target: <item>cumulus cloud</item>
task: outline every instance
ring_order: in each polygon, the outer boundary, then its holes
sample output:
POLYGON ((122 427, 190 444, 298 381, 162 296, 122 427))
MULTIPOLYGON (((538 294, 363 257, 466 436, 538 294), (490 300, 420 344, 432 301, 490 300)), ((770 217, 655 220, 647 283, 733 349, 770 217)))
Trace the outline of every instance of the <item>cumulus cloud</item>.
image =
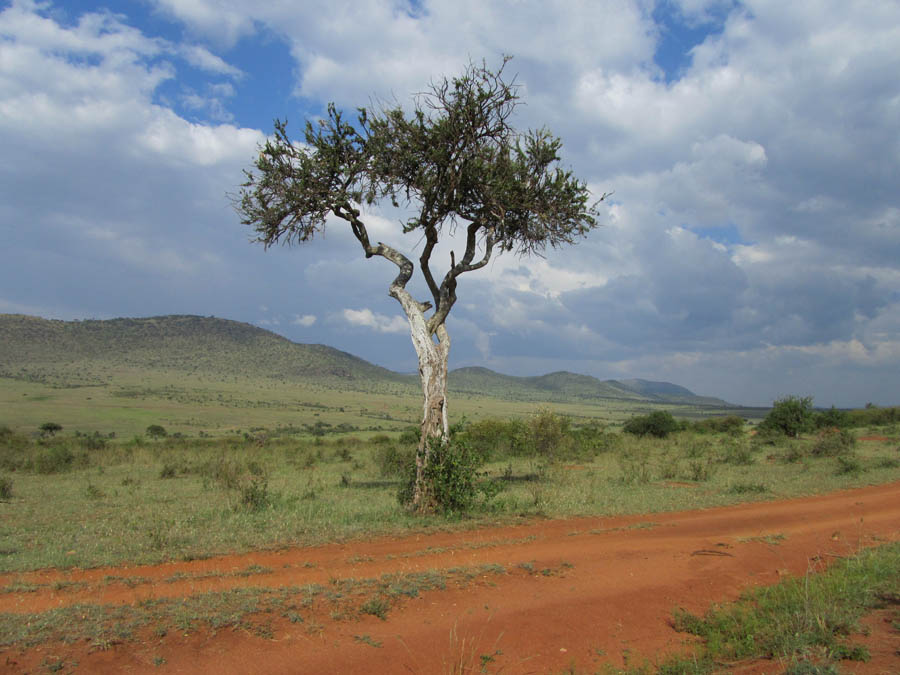
POLYGON ((402 316, 388 316, 374 313, 369 309, 356 310, 347 308, 341 312, 342 319, 352 325, 370 328, 381 333, 406 333, 410 330, 407 320, 402 316))
POLYGON ((316 315, 307 314, 302 316, 296 316, 292 322, 292 324, 308 328, 312 326, 316 323, 317 319, 316 315))

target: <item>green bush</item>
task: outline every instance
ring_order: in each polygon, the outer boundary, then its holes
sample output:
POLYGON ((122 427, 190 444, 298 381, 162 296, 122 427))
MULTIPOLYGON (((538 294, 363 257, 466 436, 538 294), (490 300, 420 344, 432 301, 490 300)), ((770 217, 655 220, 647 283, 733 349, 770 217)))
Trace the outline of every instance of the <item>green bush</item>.
POLYGON ((157 424, 153 424, 148 426, 145 431, 145 435, 151 438, 157 439, 166 437, 167 433, 166 429, 162 426, 157 424))
POLYGON ((813 427, 814 421, 814 415, 812 405, 812 397, 799 397, 791 395, 777 400, 773 403, 773 407, 759 426, 760 431, 774 431, 792 437, 797 437, 802 433, 810 431, 813 427))
POLYGON ((671 433, 679 430, 682 427, 669 411, 656 411, 648 415, 631 417, 623 426, 623 431, 630 434, 643 437, 648 435, 660 438, 665 438, 671 433))
POLYGON ((242 481, 239 487, 240 497, 240 505, 246 509, 254 511, 265 509, 272 504, 272 496, 269 492, 268 487, 268 479, 263 475, 258 476, 253 476, 246 480, 242 481))
POLYGON ((40 474, 52 474, 62 472, 68 470, 72 466, 75 456, 67 446, 63 445, 55 445, 44 449, 35 456, 34 463, 34 470, 40 474))
POLYGON ((754 463, 754 459, 750 448, 745 443, 739 443, 726 446, 723 456, 722 461, 726 463, 741 466, 748 466, 754 463))
MULTIPOLYGON (((429 463, 425 471, 425 479, 429 484, 433 492, 434 507, 438 512, 448 514, 463 513, 472 509, 481 500, 487 502, 499 492, 498 482, 479 480, 480 476, 478 469, 483 465, 483 457, 468 441, 457 434, 452 434, 449 442, 441 443, 436 439, 430 449, 429 463)), ((408 478, 401 487, 398 493, 398 500, 405 505, 412 503, 416 476, 415 461, 409 469, 408 478)))
POLYGON ((53 422, 45 422, 39 427, 42 436, 52 436, 56 433, 62 430, 63 428, 60 424, 53 422))
POLYGON ((811 454, 815 456, 837 456, 846 454, 852 451, 856 443, 856 438, 850 431, 833 428, 827 428, 819 433, 811 449, 811 454))
POLYGON ((820 412, 815 415, 814 422, 816 428, 844 428, 850 425, 850 417, 846 411, 838 410, 833 406, 828 410, 820 412))
POLYGON ((727 415, 729 416, 710 417, 693 423, 692 428, 699 433, 725 433, 733 435, 738 435, 743 433, 745 423, 744 419, 736 415, 727 415))
POLYGON ((534 455, 547 462, 553 462, 571 455, 573 444, 570 427, 571 423, 569 418, 558 415, 548 409, 544 409, 529 420, 528 425, 530 445, 534 455))
POLYGON ((12 497, 13 493, 13 484, 12 479, 6 476, 0 476, 0 499, 4 500, 8 500, 12 497))
POLYGON ((408 445, 418 445, 420 438, 420 428, 417 426, 410 426, 402 431, 398 440, 401 444, 408 445))
POLYGON ((513 456, 520 456, 533 453, 529 440, 530 433, 525 423, 520 420, 503 420, 490 418, 468 424, 461 435, 467 440, 471 447, 483 457, 485 461, 498 460, 513 456))
POLYGON ((397 477, 406 476, 411 467, 415 467, 415 447, 401 447, 395 444, 382 444, 376 446, 373 454, 373 458, 378 469, 382 477, 397 477))

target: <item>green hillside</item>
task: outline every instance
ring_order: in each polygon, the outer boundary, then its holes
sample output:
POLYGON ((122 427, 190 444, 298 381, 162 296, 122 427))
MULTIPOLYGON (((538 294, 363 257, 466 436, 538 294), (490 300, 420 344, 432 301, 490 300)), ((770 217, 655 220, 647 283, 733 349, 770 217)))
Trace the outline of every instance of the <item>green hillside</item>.
POLYGON ((63 386, 96 385, 110 382, 118 371, 149 370, 223 378, 244 376, 284 380, 303 379, 372 382, 406 382, 408 378, 371 364, 357 357, 324 345, 300 344, 250 324, 211 317, 187 316, 164 316, 151 318, 72 321, 49 320, 21 315, 0 315, 0 376, 63 386))
MULTIPOLYGON (((325 345, 298 344, 257 326, 213 317, 171 316, 131 319, 63 321, 0 313, 0 424, 31 433, 50 420, 72 431, 134 434, 155 423, 185 434, 219 435, 249 428, 301 428, 312 433, 346 431, 376 432, 403 429, 421 420, 421 390, 416 374, 399 374, 325 345)), ((684 388, 666 383, 623 383, 563 372, 534 377, 513 377, 482 368, 462 368, 449 373, 450 407, 452 418, 526 417, 547 406, 576 420, 619 421, 662 408, 687 417, 742 412, 721 401, 695 396, 684 388)))
MULTIPOLYGON (((418 387, 417 376, 396 373, 325 345, 295 343, 272 332, 250 324, 212 317, 173 315, 156 317, 74 321, 49 320, 25 315, 0 314, 0 377, 41 383, 59 387, 100 386, 114 383, 121 374, 148 371, 223 380, 247 377, 291 382, 302 381, 363 391, 399 391, 414 396, 418 387)), ((562 371, 539 376, 519 377, 501 374, 480 366, 456 369, 449 374, 449 389, 453 393, 515 401, 589 401, 668 402, 697 405, 728 406, 723 400, 697 396, 680 385, 642 380, 602 381, 594 377, 562 371)))

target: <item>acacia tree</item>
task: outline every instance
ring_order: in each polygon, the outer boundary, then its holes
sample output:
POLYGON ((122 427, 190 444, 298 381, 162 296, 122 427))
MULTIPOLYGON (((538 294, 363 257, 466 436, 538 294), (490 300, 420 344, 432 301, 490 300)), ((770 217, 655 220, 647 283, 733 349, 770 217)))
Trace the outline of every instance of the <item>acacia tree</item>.
POLYGON ((427 470, 433 449, 448 442, 447 369, 450 340, 445 323, 456 300, 459 275, 483 268, 495 253, 540 254, 547 248, 570 244, 596 226, 596 202, 592 203, 587 185, 559 166, 560 140, 545 129, 517 132, 509 122, 519 99, 515 82, 503 79, 508 57, 496 72, 471 63, 460 76, 431 83, 427 92, 415 96, 415 110, 408 116, 400 106, 375 109, 360 108, 353 124, 331 103, 325 119, 305 123, 305 144, 291 141, 284 122, 276 120, 273 137, 265 143, 234 204, 246 225, 250 225, 263 245, 305 243, 338 219, 346 222, 368 258, 383 257, 396 265, 399 272, 389 287, 389 294, 399 302, 408 320, 424 395, 424 409, 416 460, 413 508, 423 512, 437 506, 427 470), (417 301, 406 287, 416 270, 413 261, 392 245, 370 241, 362 207, 386 201, 412 215, 401 222, 403 234, 413 234, 423 242, 418 267, 430 292, 431 300, 417 301), (435 272, 433 256, 438 243, 457 232, 464 233, 461 256, 452 251, 443 277, 435 272))

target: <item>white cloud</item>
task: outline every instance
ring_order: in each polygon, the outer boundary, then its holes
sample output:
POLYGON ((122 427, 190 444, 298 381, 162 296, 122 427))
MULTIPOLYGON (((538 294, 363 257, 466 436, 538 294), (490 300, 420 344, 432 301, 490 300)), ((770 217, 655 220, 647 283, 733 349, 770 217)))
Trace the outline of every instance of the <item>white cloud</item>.
POLYGON ((317 319, 316 315, 307 314, 302 316, 297 315, 292 322, 292 324, 297 325, 304 327, 311 327, 316 323, 317 319))
POLYGON ((407 320, 402 316, 386 316, 381 314, 377 314, 368 309, 357 310, 346 308, 341 313, 341 317, 348 323, 355 326, 360 326, 370 328, 380 333, 406 333, 410 330, 407 320))

